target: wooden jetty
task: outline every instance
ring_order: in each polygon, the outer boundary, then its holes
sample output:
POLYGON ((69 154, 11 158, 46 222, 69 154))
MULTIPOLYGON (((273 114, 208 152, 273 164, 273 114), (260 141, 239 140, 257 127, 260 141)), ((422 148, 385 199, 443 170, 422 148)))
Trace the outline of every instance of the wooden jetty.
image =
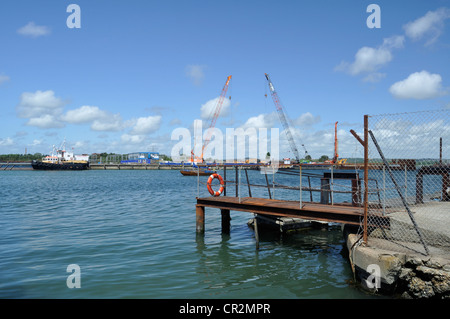
MULTIPOLYGON (((240 198, 236 197, 220 196, 222 197, 211 197, 197 198, 196 211, 196 229, 197 233, 204 233, 205 227, 205 207, 216 208, 221 209, 222 219, 222 232, 229 232, 230 211, 240 211, 258 214, 283 217, 301 218, 307 220, 338 223, 352 225, 360 225, 364 214, 364 208, 341 204, 322 204, 314 202, 302 202, 301 207, 299 201, 293 201, 248 197, 244 197, 240 198)), ((370 214, 368 222, 369 226, 373 225, 379 227, 382 225, 389 228, 389 218, 381 214, 370 214)))

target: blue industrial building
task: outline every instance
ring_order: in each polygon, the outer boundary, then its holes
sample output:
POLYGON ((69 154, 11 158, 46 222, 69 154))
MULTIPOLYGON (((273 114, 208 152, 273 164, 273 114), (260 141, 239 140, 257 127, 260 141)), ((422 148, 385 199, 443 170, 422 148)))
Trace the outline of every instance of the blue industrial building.
POLYGON ((122 160, 121 163, 126 164, 150 164, 154 162, 159 160, 159 153, 157 152, 136 152, 134 153, 129 153, 128 155, 128 159, 126 160, 122 160))

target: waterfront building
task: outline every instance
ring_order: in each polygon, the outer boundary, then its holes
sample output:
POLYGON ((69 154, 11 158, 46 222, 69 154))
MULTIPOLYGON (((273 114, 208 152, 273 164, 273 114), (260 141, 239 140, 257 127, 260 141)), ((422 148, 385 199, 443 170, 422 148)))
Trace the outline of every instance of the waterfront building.
POLYGON ((133 153, 129 153, 128 155, 128 159, 126 160, 122 160, 121 163, 126 164, 150 164, 154 163, 160 159, 159 154, 158 152, 135 152, 133 153))

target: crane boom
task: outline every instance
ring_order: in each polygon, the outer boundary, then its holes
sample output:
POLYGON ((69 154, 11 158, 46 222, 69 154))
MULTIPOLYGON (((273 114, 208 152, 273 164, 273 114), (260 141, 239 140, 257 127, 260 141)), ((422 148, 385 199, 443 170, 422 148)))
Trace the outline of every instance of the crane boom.
MULTIPOLYGON (((274 88, 273 84, 270 79, 269 75, 265 72, 265 76, 268 82, 269 87, 271 94, 273 100, 281 122, 286 133, 288 141, 290 145, 290 147, 297 161, 300 162, 300 157, 293 137, 290 128, 289 124, 284 113, 283 107, 278 97, 278 95, 274 88)), ((305 150, 306 152, 306 147, 305 150)))
POLYGON ((338 145, 337 130, 337 126, 338 122, 335 122, 335 146, 334 151, 333 164, 337 163, 339 157, 338 150, 338 145))
MULTIPOLYGON (((215 107, 213 116, 211 117, 211 121, 208 130, 206 131, 207 135, 203 144, 200 158, 200 161, 203 161, 203 157, 204 151, 209 143, 211 139, 212 131, 211 129, 215 127, 216 122, 221 110, 225 96, 227 92, 229 84, 230 81, 232 76, 228 76, 225 84, 223 88, 220 96, 215 107)), ((194 156, 195 156, 194 152, 195 144, 194 147, 191 152, 191 162, 194 162, 194 156)))

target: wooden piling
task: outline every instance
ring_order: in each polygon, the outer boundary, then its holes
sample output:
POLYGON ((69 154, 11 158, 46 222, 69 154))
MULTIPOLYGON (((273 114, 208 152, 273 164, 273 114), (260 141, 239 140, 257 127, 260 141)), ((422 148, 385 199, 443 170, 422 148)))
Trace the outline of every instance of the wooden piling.
POLYGON ((257 217, 255 214, 254 223, 255 238, 256 244, 256 250, 259 250, 259 235, 257 221, 257 217))
POLYGON ((196 205, 196 232, 200 234, 203 234, 205 230, 205 207, 200 205, 196 205))
POLYGON ((359 206, 361 201, 361 191, 360 193, 361 187, 361 181, 358 179, 352 179, 352 205, 355 206, 359 206))
POLYGON ((442 173, 442 201, 450 201, 450 195, 448 191, 449 188, 450 190, 450 180, 449 175, 450 175, 448 171, 446 171, 442 173))
POLYGON ((235 181, 236 195, 234 196, 239 197, 239 192, 238 177, 239 179, 238 174, 238 168, 236 165, 235 170, 235 181))
POLYGON ((249 197, 252 197, 251 188, 248 176, 247 169, 243 170, 245 171, 246 179, 248 187, 249 197))
POLYGON ((330 192, 330 182, 329 178, 321 178, 321 192, 320 203, 323 204, 329 204, 330 192))
POLYGON ((221 214, 222 220, 221 218, 222 226, 222 233, 227 234, 231 233, 230 232, 230 221, 231 219, 230 214, 230 210, 226 209, 221 209, 221 214))

